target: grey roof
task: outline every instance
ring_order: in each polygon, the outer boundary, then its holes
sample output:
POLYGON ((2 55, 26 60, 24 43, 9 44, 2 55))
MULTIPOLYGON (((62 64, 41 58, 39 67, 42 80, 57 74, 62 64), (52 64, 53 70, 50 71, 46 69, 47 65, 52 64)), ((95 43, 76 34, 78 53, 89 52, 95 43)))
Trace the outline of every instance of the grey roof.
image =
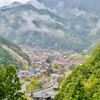
POLYGON ((43 99, 53 96, 51 94, 45 93, 41 93, 34 95, 33 93, 34 96, 32 97, 37 98, 45 98, 43 99))

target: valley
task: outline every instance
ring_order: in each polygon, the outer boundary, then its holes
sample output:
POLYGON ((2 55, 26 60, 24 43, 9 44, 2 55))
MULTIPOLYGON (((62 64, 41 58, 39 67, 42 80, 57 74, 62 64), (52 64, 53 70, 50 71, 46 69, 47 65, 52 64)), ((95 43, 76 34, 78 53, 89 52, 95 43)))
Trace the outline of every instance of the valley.
POLYGON ((0 3, 0 100, 100 100, 100 41, 100 0, 58 0, 26 0, 19 2, 21 0, 1 0, 0 3))
POLYGON ((44 96, 45 92, 47 94, 51 94, 53 97, 59 92, 54 90, 58 90, 66 76, 68 76, 72 71, 75 67, 80 65, 86 60, 84 59, 77 59, 77 58, 80 54, 73 51, 59 51, 44 49, 37 48, 33 48, 30 46, 24 46, 20 45, 21 49, 30 57, 31 65, 31 67, 29 67, 29 70, 21 70, 18 72, 18 76, 19 76, 21 80, 26 81, 25 85, 28 81, 29 83, 26 87, 26 89, 24 88, 25 93, 30 97, 33 93, 33 96, 38 96, 36 95, 43 94, 44 96))

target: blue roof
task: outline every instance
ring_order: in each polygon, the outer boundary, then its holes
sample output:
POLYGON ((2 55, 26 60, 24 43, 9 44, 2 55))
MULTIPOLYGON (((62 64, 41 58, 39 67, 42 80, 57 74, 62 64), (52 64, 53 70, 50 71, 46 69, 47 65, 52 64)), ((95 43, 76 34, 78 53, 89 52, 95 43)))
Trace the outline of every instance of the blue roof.
POLYGON ((28 71, 30 72, 28 73, 36 73, 36 70, 32 69, 28 71))

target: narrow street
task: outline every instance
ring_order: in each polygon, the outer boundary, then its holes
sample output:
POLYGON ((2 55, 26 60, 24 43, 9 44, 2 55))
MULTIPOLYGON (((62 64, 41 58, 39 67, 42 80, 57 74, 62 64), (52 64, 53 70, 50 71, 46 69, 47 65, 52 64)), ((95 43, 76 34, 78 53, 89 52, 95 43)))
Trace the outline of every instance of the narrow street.
POLYGON ((24 85, 23 85, 21 90, 19 91, 23 92, 26 91, 26 87, 31 83, 27 81, 26 81, 24 85))

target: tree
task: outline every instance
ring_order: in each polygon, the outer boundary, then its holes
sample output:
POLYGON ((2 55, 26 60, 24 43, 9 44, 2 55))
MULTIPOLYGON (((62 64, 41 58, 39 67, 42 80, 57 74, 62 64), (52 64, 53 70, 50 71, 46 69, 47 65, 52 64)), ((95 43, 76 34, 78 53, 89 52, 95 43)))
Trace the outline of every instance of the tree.
POLYGON ((70 59, 68 60, 73 60, 75 58, 72 56, 67 57, 70 59))
POLYGON ((38 64, 37 64, 36 64, 33 66, 35 69, 40 67, 39 66, 38 64))
POLYGON ((70 66, 70 70, 72 70, 77 66, 75 64, 71 64, 70 66))
POLYGON ((51 56, 49 56, 46 60, 47 63, 51 64, 51 56))
POLYGON ((82 82, 82 78, 80 77, 79 77, 72 89, 71 89, 69 93, 69 98, 68 96, 69 99, 67 100, 87 100, 87 96, 85 90, 85 86, 82 82))
POLYGON ((57 82, 61 84, 63 82, 64 78, 65 77, 58 77, 57 80, 57 82))
POLYGON ((43 82, 39 81, 38 82, 38 78, 34 79, 33 77, 30 81, 30 84, 27 88, 27 90, 35 90, 41 88, 42 88, 43 84, 43 82))
POLYGON ((5 95, 6 91, 6 87, 4 83, 5 83, 5 71, 2 67, 2 65, 0 65, 0 100, 1 100, 6 97, 6 93, 5 95))
POLYGON ((76 67, 69 75, 70 76, 67 76, 63 82, 59 92, 54 98, 54 100, 58 100, 59 97, 59 100, 100 100, 100 45, 98 45, 93 52, 91 57, 85 62, 81 65, 76 67), (79 77, 80 76, 82 77, 79 77))
POLYGON ((2 68, 2 66, 0 66, 0 100, 6 99, 9 100, 25 100, 23 96, 25 94, 21 92, 20 93, 21 88, 21 84, 17 75, 15 67, 13 65, 9 65, 6 69, 2 68))
POLYGON ((55 69, 59 69, 60 65, 56 63, 53 65, 54 70, 55 69))
POLYGON ((60 69, 60 74, 64 74, 65 70, 63 67, 60 69))
POLYGON ((80 54, 81 55, 79 55, 75 58, 78 60, 83 60, 84 58, 84 56, 80 54))
POLYGON ((100 100, 100 88, 97 93, 94 94, 93 99, 94 100, 100 100))
POLYGON ((47 70, 47 74, 49 77, 52 72, 53 74, 53 69, 52 68, 48 68, 47 70))

